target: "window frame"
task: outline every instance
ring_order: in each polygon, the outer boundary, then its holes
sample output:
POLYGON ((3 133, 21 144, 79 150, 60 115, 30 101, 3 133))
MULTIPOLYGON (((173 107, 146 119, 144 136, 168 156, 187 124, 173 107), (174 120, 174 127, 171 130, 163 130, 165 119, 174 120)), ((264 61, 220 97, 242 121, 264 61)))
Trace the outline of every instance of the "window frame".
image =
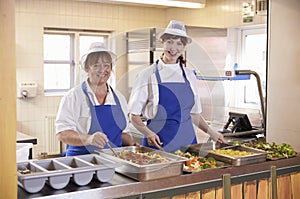
POLYGON ((43 70, 45 66, 45 64, 69 64, 70 66, 70 88, 68 89, 45 89, 44 87, 44 95, 47 96, 59 96, 63 95, 68 91, 74 87, 78 83, 79 83, 78 79, 80 79, 79 74, 81 69, 80 64, 80 36, 99 36, 104 37, 104 40, 105 44, 109 44, 108 40, 112 32, 108 31, 92 30, 69 30, 53 28, 44 28, 44 30, 43 35, 47 34, 60 35, 70 35, 70 59, 69 61, 61 60, 45 60, 43 57, 43 70))

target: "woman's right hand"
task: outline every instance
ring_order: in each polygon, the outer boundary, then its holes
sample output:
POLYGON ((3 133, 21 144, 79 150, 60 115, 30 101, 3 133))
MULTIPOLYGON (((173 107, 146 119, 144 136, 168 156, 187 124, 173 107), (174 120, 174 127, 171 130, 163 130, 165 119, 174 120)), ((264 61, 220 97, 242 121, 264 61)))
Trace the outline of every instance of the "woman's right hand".
POLYGON ((106 135, 107 134, 105 134, 101 132, 95 132, 94 134, 90 135, 89 136, 87 141, 88 145, 92 145, 100 148, 104 148, 104 147, 108 141, 108 139, 106 135))

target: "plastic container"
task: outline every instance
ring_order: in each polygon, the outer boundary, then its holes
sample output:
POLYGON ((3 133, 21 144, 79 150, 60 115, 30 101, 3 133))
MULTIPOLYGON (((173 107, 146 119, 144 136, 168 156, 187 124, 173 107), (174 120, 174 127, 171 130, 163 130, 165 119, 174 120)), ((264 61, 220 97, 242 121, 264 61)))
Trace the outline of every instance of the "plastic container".
POLYGON ((82 186, 87 185, 92 179, 95 172, 95 170, 89 168, 93 167, 93 164, 83 161, 76 157, 68 157, 64 158, 61 158, 56 160, 72 168, 77 170, 77 172, 74 172, 73 175, 73 180, 77 185, 82 186))
POLYGON ((101 182, 108 182, 113 177, 115 173, 114 162, 107 160, 99 156, 93 155, 84 155, 79 157, 77 157, 96 166, 95 170, 97 179, 101 182))
POLYGON ((46 182, 49 185, 54 189, 62 189, 68 185, 71 180, 76 184, 80 186, 84 186, 90 183, 94 176, 96 178, 101 182, 106 182, 110 180, 115 173, 115 162, 114 162, 95 154, 90 154, 86 155, 54 158, 39 160, 30 160, 17 163, 18 173, 18 184, 29 193, 35 193, 40 191, 44 186, 46 182))
POLYGON ((44 186, 47 179, 47 176, 43 175, 43 176, 38 175, 46 172, 46 170, 33 163, 29 162, 19 162, 21 163, 17 163, 18 177, 18 184, 22 187, 28 192, 31 193, 35 193, 40 191, 44 186))
POLYGON ((27 161, 29 158, 29 154, 30 150, 33 146, 33 144, 31 143, 16 143, 16 162, 18 162, 27 161))
POLYGON ((69 170, 70 167, 69 167, 66 165, 61 164, 53 159, 46 160, 48 159, 45 160, 35 161, 33 163, 41 167, 47 171, 48 172, 46 175, 48 178, 48 182, 52 188, 57 189, 61 189, 68 185, 70 179, 72 175, 70 171, 69 170))

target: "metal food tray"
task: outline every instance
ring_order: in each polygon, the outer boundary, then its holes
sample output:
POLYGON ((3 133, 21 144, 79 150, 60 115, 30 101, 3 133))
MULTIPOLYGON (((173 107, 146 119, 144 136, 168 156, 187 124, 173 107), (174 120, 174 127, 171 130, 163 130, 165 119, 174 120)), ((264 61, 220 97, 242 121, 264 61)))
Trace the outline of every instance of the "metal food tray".
MULTIPOLYGON (((297 156, 297 151, 296 154, 291 156, 286 157, 288 156, 274 158, 270 157, 267 156, 269 155, 267 155, 266 159, 272 161, 280 160, 283 159, 292 158, 297 156)), ((263 151, 267 153, 268 154, 273 154, 272 153, 272 151, 269 151, 261 149, 256 148, 252 146, 243 146, 251 149, 253 149, 263 151)))
POLYGON ((226 162, 234 166, 239 166, 249 164, 264 162, 266 161, 267 153, 264 151, 256 149, 240 146, 227 146, 229 147, 224 147, 220 149, 227 149, 238 150, 242 151, 253 152, 253 154, 251 155, 239 157, 233 157, 215 153, 211 151, 210 150, 207 156, 209 157, 213 157, 217 160, 221 161, 226 162))
POLYGON ((227 144, 222 143, 218 143, 208 142, 206 143, 191 144, 184 146, 183 145, 180 149, 180 151, 185 152, 189 152, 196 155, 200 157, 206 157, 208 154, 210 150, 217 149, 229 146, 232 146, 227 144))
MULTIPOLYGON (((267 160, 274 161, 284 159, 292 158, 297 156, 298 155, 295 155, 291 156, 285 157, 271 158, 267 156, 267 160)), ((296 152, 296 154, 297 154, 297 153, 296 152)))
POLYGON ((134 146, 129 146, 127 147, 122 147, 114 148, 114 150, 117 154, 123 151, 128 151, 144 153, 149 152, 158 154, 164 158, 168 159, 168 162, 164 162, 145 165, 140 165, 120 158, 113 155, 112 151, 109 149, 103 149, 97 152, 102 156, 113 161, 118 163, 116 166, 116 172, 139 181, 147 181, 176 176, 181 175, 183 170, 183 164, 188 159, 169 153, 163 151, 141 146, 140 147, 134 146))
POLYGON ((101 182, 106 182, 110 180, 116 172, 114 167, 115 163, 100 156, 96 154, 87 154, 89 155, 84 155, 68 157, 53 158, 40 160, 31 160, 17 163, 18 177, 18 184, 29 193, 34 193, 38 192, 43 188, 46 183, 50 185, 53 189, 61 189, 67 186, 70 180, 74 181, 77 185, 82 186, 86 185, 91 182, 91 181, 94 176, 101 182))

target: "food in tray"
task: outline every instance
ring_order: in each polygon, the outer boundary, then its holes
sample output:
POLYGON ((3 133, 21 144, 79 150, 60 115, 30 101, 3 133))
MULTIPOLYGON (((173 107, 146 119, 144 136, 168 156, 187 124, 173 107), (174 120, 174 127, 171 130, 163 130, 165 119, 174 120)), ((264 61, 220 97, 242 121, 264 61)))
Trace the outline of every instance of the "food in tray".
POLYGON ((212 157, 205 158, 194 155, 189 152, 185 152, 185 153, 179 150, 174 153, 188 159, 185 163, 184 166, 183 170, 186 171, 192 172, 199 171, 206 169, 215 168, 219 168, 224 166, 224 163, 222 162, 217 161, 212 157))
POLYGON ((124 150, 117 154, 117 157, 127 161, 141 165, 155 164, 156 163, 168 162, 169 160, 156 153, 148 152, 138 152, 128 151, 124 150))
POLYGON ((218 154, 219 154, 232 157, 241 157, 253 155, 253 152, 245 151, 236 150, 232 149, 217 149, 215 150, 211 150, 211 152, 218 154))
POLYGON ((238 145, 234 146, 229 146, 216 150, 212 150, 209 152, 208 157, 212 157, 216 158, 216 159, 230 164, 234 166, 238 166, 255 163, 258 163, 266 161, 266 159, 267 153, 264 151, 252 148, 241 146, 236 146, 238 145))
POLYGON ((264 142, 259 142, 255 143, 243 143, 239 145, 243 146, 250 147, 262 150, 268 152, 267 157, 267 159, 275 160, 278 159, 287 158, 296 156, 297 153, 294 150, 291 145, 284 143, 280 144, 276 144, 275 142, 270 143, 264 142))
POLYGON ((18 172, 21 174, 30 174, 33 172, 31 170, 26 167, 21 167, 23 168, 18 169, 18 172))

